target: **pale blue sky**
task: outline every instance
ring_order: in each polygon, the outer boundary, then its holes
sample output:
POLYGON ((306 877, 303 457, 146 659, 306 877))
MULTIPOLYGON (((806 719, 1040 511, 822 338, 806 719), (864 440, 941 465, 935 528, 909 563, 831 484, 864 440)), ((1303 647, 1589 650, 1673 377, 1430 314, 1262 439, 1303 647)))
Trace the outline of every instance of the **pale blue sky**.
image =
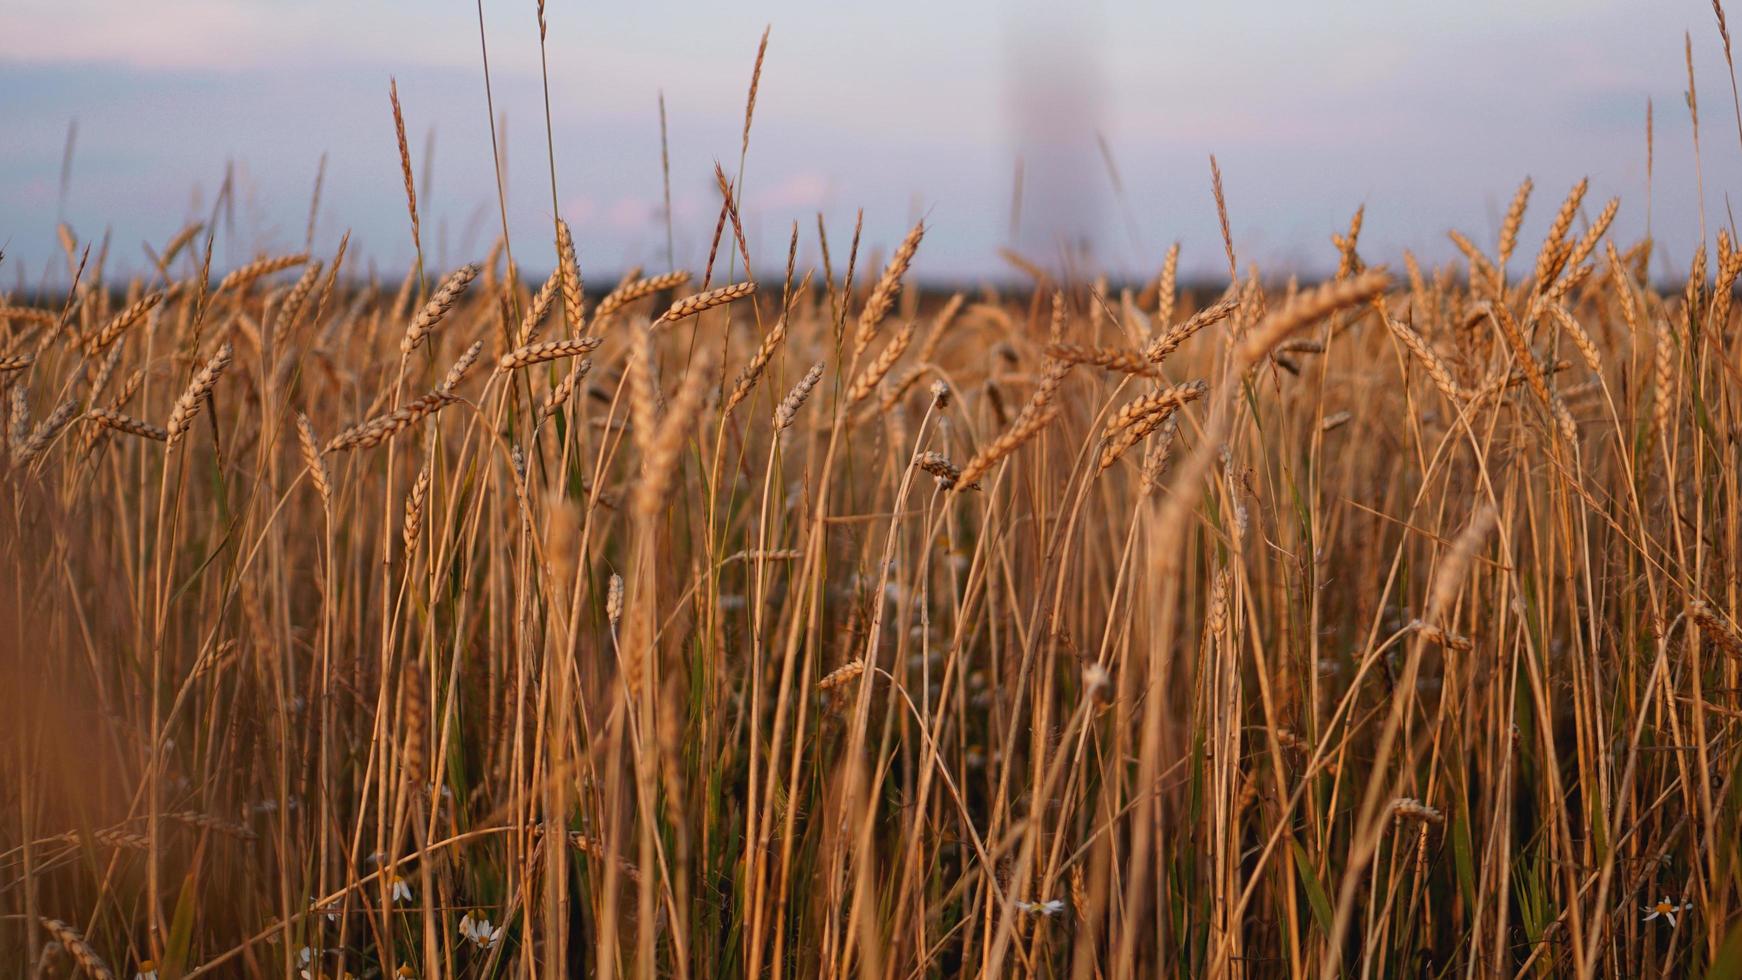
MULTIPOLYGON (((584 268, 606 279, 628 264, 665 266, 656 99, 664 90, 670 125, 678 264, 700 265, 717 211, 713 161, 736 171, 745 90, 762 26, 773 26, 746 172, 746 220, 757 262, 778 265, 795 218, 811 258, 819 209, 843 249, 856 207, 864 207, 867 243, 886 249, 921 212, 932 226, 916 270, 934 278, 1002 272, 995 250, 1008 243, 1015 158, 1027 161, 1022 246, 1040 258, 1061 234, 1091 234, 1102 265, 1117 273, 1150 272, 1170 241, 1183 241, 1187 269, 1211 274, 1223 267, 1206 156, 1221 160, 1237 246, 1269 272, 1318 271, 1335 258, 1327 239, 1365 202, 1364 253, 1390 259, 1402 248, 1446 258, 1448 226, 1491 242, 1499 213, 1520 177, 1536 178, 1530 247, 1568 186, 1590 175, 1593 207, 1620 195, 1619 234, 1630 239, 1646 225, 1645 105, 1655 101, 1657 143, 1651 219, 1670 261, 1685 261, 1699 235, 1699 207, 1684 90, 1683 30, 1692 31, 1701 105, 1706 215, 1714 230, 1742 173, 1742 149, 1709 0, 1404 3, 1363 0, 1183 4, 987 2, 581 4, 548 0, 551 87, 561 209, 576 230, 584 268), (1104 134, 1125 183, 1117 201, 1095 139, 1104 134)), ((242 180, 234 238, 220 238, 219 262, 300 246, 320 153, 330 157, 315 246, 326 253, 348 227, 356 250, 385 270, 403 268, 411 251, 387 96, 388 77, 397 76, 419 174, 433 132, 433 181, 421 190, 426 244, 447 265, 479 257, 499 229, 474 4, 449 0, 5 0, 0 11, 0 280, 62 268, 54 235, 61 154, 69 119, 79 123, 66 220, 87 240, 112 232, 114 263, 138 268, 143 240, 158 243, 207 207, 229 160, 242 180)), ((509 221, 523 265, 548 265, 551 208, 533 0, 485 0, 496 109, 507 117, 509 221)))

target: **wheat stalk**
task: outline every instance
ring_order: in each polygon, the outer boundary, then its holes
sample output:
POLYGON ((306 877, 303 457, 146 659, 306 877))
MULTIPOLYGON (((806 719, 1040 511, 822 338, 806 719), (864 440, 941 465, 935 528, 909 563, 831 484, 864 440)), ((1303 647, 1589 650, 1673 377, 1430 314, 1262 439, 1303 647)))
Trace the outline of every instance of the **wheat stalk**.
POLYGON ((854 358, 862 353, 869 345, 878 326, 889 312, 925 232, 923 219, 912 228, 894 252, 868 297, 861 312, 854 341, 854 358))
POLYGON ((47 933, 66 950, 84 973, 95 980, 114 980, 114 975, 103 960, 72 925, 58 919, 42 917, 40 923, 47 933))
POLYGON ((594 313, 594 332, 602 332, 607 321, 628 304, 656 293, 675 288, 688 282, 691 277, 688 271, 675 271, 661 275, 636 279, 625 283, 614 289, 601 300, 594 313))
POLYGON ((94 356, 102 352, 112 344, 129 328, 159 304, 166 295, 161 292, 153 292, 134 302, 113 317, 90 341, 86 347, 86 356, 94 356))
POLYGON ((781 401, 777 407, 773 421, 774 428, 777 432, 789 428, 795 420, 799 411, 822 377, 825 365, 824 361, 817 361, 781 401))
POLYGON ((539 343, 515 349, 500 356, 495 370, 505 372, 557 359, 582 355, 591 352, 603 342, 597 337, 577 337, 569 339, 539 343))
POLYGON ((221 293, 233 290, 239 290, 261 278, 302 264, 310 258, 305 252, 281 257, 263 258, 240 267, 227 274, 219 283, 216 291, 221 293))
POLYGON ((84 416, 94 424, 117 431, 156 441, 168 441, 168 432, 163 428, 128 415, 103 409, 89 409, 84 416))
POLYGON ((571 333, 578 333, 584 328, 583 299, 583 285, 578 265, 573 239, 566 221, 557 219, 557 246, 559 262, 558 272, 565 316, 571 333))
POLYGON ((746 281, 724 286, 691 296, 673 303, 658 319, 663 322, 669 323, 696 316, 705 311, 750 295, 756 291, 756 283, 746 281))
POLYGON ((976 486, 982 476, 1000 461, 1014 452, 1048 425, 1057 415, 1059 408, 1055 401, 1070 364, 1059 360, 1049 360, 1030 400, 1003 433, 974 455, 962 469, 958 482, 958 489, 976 486))
POLYGON ((438 390, 430 392, 405 404, 400 408, 357 424, 338 433, 322 450, 323 454, 354 449, 371 448, 389 439, 407 427, 432 414, 458 399, 450 393, 438 390))
POLYGON ((1127 374, 1149 377, 1161 377, 1160 371, 1144 354, 1126 349, 1110 347, 1101 347, 1055 342, 1046 347, 1046 356, 1074 364, 1088 364, 1127 374))
POLYGON ((173 447, 187 431, 201 406, 232 359, 233 351, 231 344, 227 342, 221 346, 194 377, 188 386, 174 404, 165 426, 167 443, 173 447))
POLYGON ((850 406, 856 405, 871 395, 911 344, 915 335, 915 325, 910 321, 896 334, 872 362, 861 372, 848 389, 847 402, 850 406))
POLYGON ((452 273, 445 279, 413 319, 401 341, 400 347, 401 353, 408 354, 420 346, 448 312, 481 270, 480 266, 474 263, 463 266, 452 273))

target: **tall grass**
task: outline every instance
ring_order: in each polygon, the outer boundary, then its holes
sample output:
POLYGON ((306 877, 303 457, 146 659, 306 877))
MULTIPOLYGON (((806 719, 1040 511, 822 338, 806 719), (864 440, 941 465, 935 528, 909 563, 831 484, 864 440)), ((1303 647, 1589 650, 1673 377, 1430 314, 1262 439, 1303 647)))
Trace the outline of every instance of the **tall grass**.
POLYGON ((352 274, 344 252, 269 256, 219 276, 205 228, 180 229, 132 282, 109 282, 70 232, 63 239, 76 284, 60 297, 0 297, 0 373, 8 434, 1 457, 0 952, 9 971, 161 976, 558 976, 1735 975, 1742 970, 1742 669, 1738 345, 1731 302, 1742 254, 1725 232, 1675 285, 1652 281, 1653 244, 1609 241, 1613 203, 1585 219, 1583 181, 1562 203, 1536 256, 1514 256, 1531 186, 1519 189, 1492 254, 1460 234, 1458 267, 1373 269, 1358 249, 1362 212, 1336 240, 1338 275, 1321 285, 1268 282, 1225 241, 1232 282, 1193 289, 1177 281, 1178 248, 1138 287, 1051 277, 944 298, 909 282, 926 258, 919 225, 877 270, 858 247, 805 271, 753 268, 725 172, 710 266, 585 293, 566 225, 555 224, 558 268, 542 285, 521 280, 503 240, 481 264, 384 285, 352 274))

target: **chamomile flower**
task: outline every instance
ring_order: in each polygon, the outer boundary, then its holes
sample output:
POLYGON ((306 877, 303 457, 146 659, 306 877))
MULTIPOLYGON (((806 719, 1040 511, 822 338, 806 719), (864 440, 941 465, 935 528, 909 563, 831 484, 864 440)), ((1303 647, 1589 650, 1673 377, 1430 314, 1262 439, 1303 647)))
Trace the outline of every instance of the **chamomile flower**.
POLYGON ((1694 904, 1690 902, 1676 904, 1667 897, 1643 910, 1649 913, 1643 917, 1645 922, 1661 917, 1666 920, 1672 929, 1676 926, 1676 917, 1678 913, 1691 910, 1694 904))
POLYGON ((140 961, 139 969, 134 975, 134 980, 158 980, 158 975, 155 962, 149 959, 140 961))
POLYGON ((1061 900, 1055 899, 1043 902, 1034 902, 1018 901, 1014 903, 1018 910, 1029 914, 1038 915, 1049 918, 1063 913, 1067 904, 1061 900))
POLYGON ((503 931, 502 927, 493 927, 489 919, 480 912, 468 912, 462 919, 459 925, 461 935, 485 950, 493 949, 500 941, 503 931))
POLYGON ((391 900, 395 903, 413 901, 414 896, 408 883, 400 876, 396 874, 389 877, 391 900))

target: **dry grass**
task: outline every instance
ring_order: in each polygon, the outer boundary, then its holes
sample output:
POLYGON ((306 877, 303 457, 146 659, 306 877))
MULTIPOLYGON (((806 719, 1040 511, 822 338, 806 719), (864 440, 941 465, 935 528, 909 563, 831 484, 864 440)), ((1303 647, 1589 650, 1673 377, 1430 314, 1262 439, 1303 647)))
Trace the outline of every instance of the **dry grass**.
POLYGON ((461 268, 399 329, 414 299, 339 280, 332 302, 308 303, 317 274, 278 284, 276 259, 204 288, 193 248, 171 278, 5 305, 10 449, 4 482, 9 708, 5 945, 24 961, 157 962, 164 975, 282 974, 308 946, 330 972, 535 976, 577 967, 637 975, 1312 973, 1342 971, 1673 973, 1735 958, 1739 698, 1734 344, 1725 295, 1741 268, 1724 241, 1719 276, 1660 293, 1641 274, 1650 246, 1610 249, 1601 274, 1582 275, 1598 241, 1558 219, 1530 278, 1498 285, 1499 255, 1397 284, 1343 243, 1347 276, 1311 290, 1235 289, 1192 305, 1171 252, 1158 281, 1113 317, 1092 285, 929 303, 902 286, 920 229, 869 286, 786 281, 778 308, 748 282, 672 297, 682 274, 627 280, 607 302, 613 330, 525 344, 559 289, 461 268), (1674 930, 1638 910, 1667 896, 1683 908, 1674 930), (870 340, 899 304, 902 326, 874 353, 870 340))
MULTIPOLYGON (((63 296, 0 296, 0 555, 1 715, 0 954, 10 972, 216 976, 946 976, 1726 975, 1742 972, 1742 486, 1737 481, 1742 357, 1730 302, 1742 256, 1726 234, 1681 284, 1652 282, 1653 244, 1608 241, 1616 201, 1582 222, 1583 180, 1565 197, 1536 256, 1514 255, 1532 184, 1514 195, 1493 254, 1455 232, 1459 266, 1392 274, 1358 252, 1364 209, 1334 238, 1338 275, 1312 287, 1241 274, 1218 165, 1210 161, 1230 280, 1206 290, 1180 284, 1177 245, 1139 289, 1062 279, 1013 252, 1034 288, 921 296, 925 225, 916 225, 871 279, 856 226, 844 253, 817 228, 820 264, 759 278, 739 225, 735 181, 716 168, 723 203, 698 291, 687 272, 632 273, 603 295, 586 293, 567 224, 554 222, 550 278, 523 281, 504 241, 480 264, 365 283, 336 248, 213 271, 205 226, 181 226, 134 282, 82 278, 63 296)), ((396 86, 391 95, 414 243, 419 218, 396 86)), ((83 246, 62 228, 70 271, 83 246)))

